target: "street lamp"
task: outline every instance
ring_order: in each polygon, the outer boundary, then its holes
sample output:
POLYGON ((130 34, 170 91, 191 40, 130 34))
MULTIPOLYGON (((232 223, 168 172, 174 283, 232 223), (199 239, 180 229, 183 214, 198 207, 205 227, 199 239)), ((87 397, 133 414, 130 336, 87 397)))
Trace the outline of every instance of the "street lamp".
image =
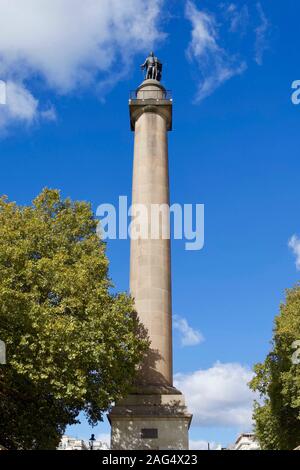
POLYGON ((89 440, 89 444, 90 450, 93 450, 94 448, 94 442, 96 439, 95 440, 95 435, 93 434, 91 434, 91 436, 89 440))

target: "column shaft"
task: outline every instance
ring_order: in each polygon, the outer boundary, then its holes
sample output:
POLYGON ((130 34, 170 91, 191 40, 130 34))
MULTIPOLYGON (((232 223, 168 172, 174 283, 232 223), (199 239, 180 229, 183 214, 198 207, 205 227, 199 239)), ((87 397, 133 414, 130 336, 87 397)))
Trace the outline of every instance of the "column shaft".
POLYGON ((163 234, 169 232, 169 216, 161 215, 159 223, 159 239, 151 239, 153 224, 151 220, 151 205, 156 204, 169 204, 168 144, 167 129, 167 123, 165 117, 156 112, 149 111, 142 113, 135 123, 135 134, 132 205, 142 204, 147 208, 148 218, 148 239, 141 239, 131 240, 130 275, 130 288, 140 320, 148 330, 151 343, 151 348, 147 358, 144 363, 140 376, 142 383, 150 385, 159 384, 172 385, 172 320, 171 287, 170 239, 163 239, 163 234))

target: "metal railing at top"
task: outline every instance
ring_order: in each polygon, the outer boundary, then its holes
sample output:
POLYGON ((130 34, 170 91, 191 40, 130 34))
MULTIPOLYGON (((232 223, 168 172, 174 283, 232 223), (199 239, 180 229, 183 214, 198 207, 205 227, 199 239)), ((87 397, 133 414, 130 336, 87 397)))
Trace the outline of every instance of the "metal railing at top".
POLYGON ((170 90, 164 90, 166 91, 160 90, 143 90, 135 91, 137 90, 133 90, 131 91, 130 92, 130 100, 160 100, 172 100, 172 91, 170 90))

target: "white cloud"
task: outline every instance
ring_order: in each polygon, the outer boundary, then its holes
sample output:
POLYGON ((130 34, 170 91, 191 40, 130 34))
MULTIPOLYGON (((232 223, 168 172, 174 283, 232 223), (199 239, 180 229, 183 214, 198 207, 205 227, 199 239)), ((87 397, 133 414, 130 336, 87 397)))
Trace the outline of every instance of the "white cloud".
POLYGON ((31 94, 22 84, 15 83, 9 81, 7 84, 7 110, 11 118, 15 118, 19 120, 23 120, 29 122, 33 121, 36 115, 37 110, 38 106, 38 102, 31 94))
POLYGON ((293 235, 290 239, 288 243, 289 248, 291 249, 296 257, 296 266, 297 270, 300 270, 300 239, 295 235, 293 235))
POLYGON ((196 63, 201 76, 196 97, 198 102, 210 95, 219 87, 234 76, 242 74, 247 68, 247 61, 243 58, 253 56, 253 49, 255 50, 254 59, 258 65, 262 65, 264 53, 268 48, 268 36, 271 25, 259 1, 253 4, 224 1, 215 8, 213 13, 207 10, 197 8, 192 0, 187 0, 186 7, 186 16, 192 25, 192 36, 187 51, 188 59, 196 63))
MULTIPOLYGON (((9 80, 23 89, 23 97, 26 95, 23 119, 28 111, 28 104, 31 103, 31 112, 29 111, 27 122, 31 122, 33 115, 40 112, 37 101, 32 95, 31 78, 38 79, 46 86, 59 93, 68 93, 89 86, 94 90, 104 82, 112 85, 116 79, 125 75, 129 71, 133 57, 137 53, 147 51, 156 40, 163 37, 158 28, 159 15, 163 0, 25 0, 0 0, 0 77, 4 80, 9 80)), ((23 113, 19 106, 17 116, 23 113)), ((2 109, 2 126, 4 120, 2 109)))
POLYGON ((193 414, 193 426, 223 426, 227 427, 234 426, 244 431, 250 430, 252 426, 252 413, 253 401, 255 397, 254 393, 249 389, 248 384, 253 375, 250 369, 237 363, 223 363, 217 362, 214 366, 208 369, 198 370, 189 374, 176 374, 174 378, 175 386, 184 393, 186 398, 189 409, 193 414))
POLYGON ((6 103, 6 83, 4 81, 0 80, 0 105, 5 105, 6 103))
POLYGON ((181 335, 181 345, 184 346, 193 346, 199 344, 204 341, 204 338, 201 332, 197 330, 195 330, 190 326, 185 318, 182 318, 178 316, 174 316, 174 320, 173 325, 175 330, 176 329, 181 335))
POLYGON ((57 119, 57 115, 55 107, 51 104, 50 103, 49 107, 44 110, 43 109, 40 113, 42 118, 49 121, 56 121, 57 119))
POLYGON ((0 136, 5 136, 10 125, 18 123, 25 125, 30 125, 40 120, 51 121, 56 121, 56 112, 54 107, 51 103, 46 109, 40 109, 39 102, 21 82, 8 81, 5 85, 5 101, 0 109, 0 136))
POLYGON ((8 81, 6 85, 6 103, 0 107, 0 130, 1 134, 5 133, 10 123, 15 122, 30 124, 36 120, 38 112, 38 102, 28 90, 24 87, 22 83, 19 83, 8 81))
POLYGON ((229 54, 219 45, 219 41, 217 23, 213 14, 206 12, 197 9, 195 5, 189 0, 186 5, 186 17, 192 24, 192 38, 187 51, 190 61, 195 60, 198 65, 202 75, 202 79, 199 86, 196 98, 198 102, 202 100, 211 94, 221 85, 232 77, 243 73, 247 67, 245 61, 239 62, 235 56, 229 54))
POLYGON ((231 3, 227 8, 226 13, 228 15, 230 24, 229 27, 229 31, 232 32, 240 32, 243 34, 247 28, 249 21, 249 10, 247 5, 245 4, 240 8, 238 8, 235 4, 231 3))
POLYGON ((262 6, 259 1, 256 6, 260 21, 260 25, 255 29, 256 38, 255 51, 255 60, 258 65, 262 65, 264 52, 268 49, 267 33, 268 33, 270 26, 269 20, 267 18, 263 10, 262 6))

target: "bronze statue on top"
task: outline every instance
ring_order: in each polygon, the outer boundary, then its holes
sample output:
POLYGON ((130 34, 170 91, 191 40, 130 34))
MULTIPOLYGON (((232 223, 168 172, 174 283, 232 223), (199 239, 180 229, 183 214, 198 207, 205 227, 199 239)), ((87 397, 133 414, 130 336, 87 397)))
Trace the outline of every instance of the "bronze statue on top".
POLYGON ((162 64, 159 60, 154 54, 152 51, 145 61, 141 66, 142 70, 146 69, 146 74, 145 79, 151 79, 159 81, 161 81, 162 75, 162 68, 163 68, 162 64))

